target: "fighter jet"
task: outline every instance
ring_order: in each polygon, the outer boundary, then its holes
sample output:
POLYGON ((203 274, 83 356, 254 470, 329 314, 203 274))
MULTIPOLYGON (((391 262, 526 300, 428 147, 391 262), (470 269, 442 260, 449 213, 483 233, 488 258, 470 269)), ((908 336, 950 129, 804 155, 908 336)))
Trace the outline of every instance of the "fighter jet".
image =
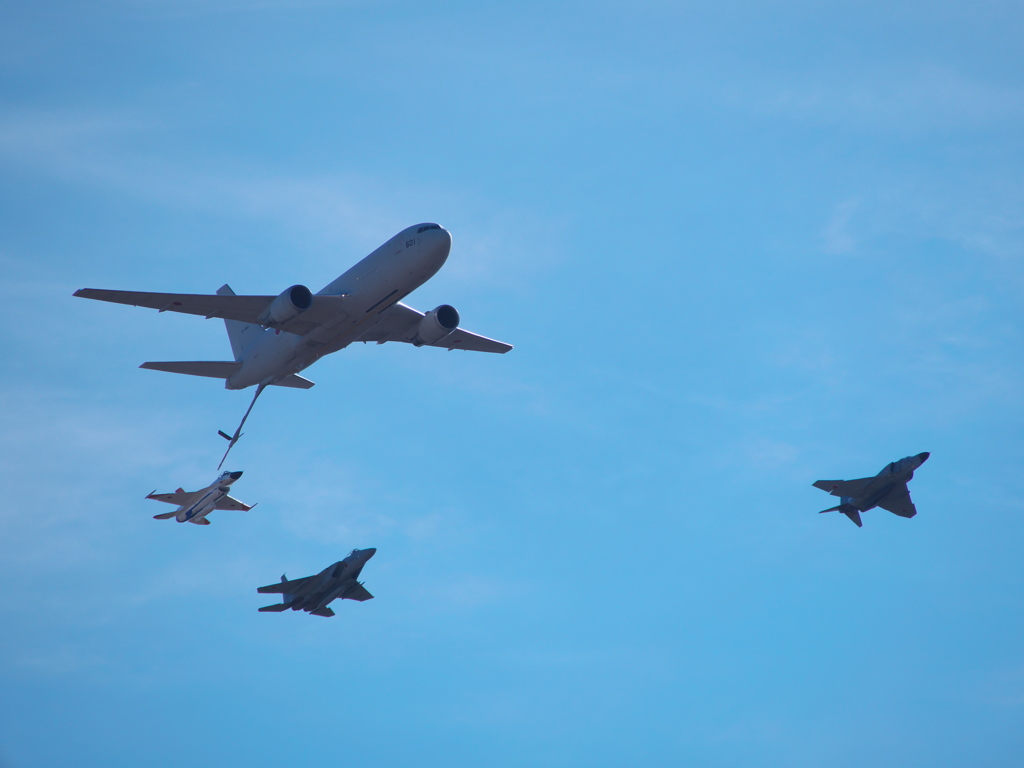
POLYGON ((155 515, 154 519, 169 519, 174 518, 179 522, 189 522, 200 525, 209 525, 208 514, 214 510, 233 510, 248 511, 256 505, 250 506, 228 495, 229 487, 242 476, 243 472, 224 472, 209 486, 194 492, 187 492, 180 488, 176 492, 163 494, 151 493, 146 498, 180 506, 176 511, 155 515))
POLYGON ((253 400, 234 434, 219 433, 229 441, 228 452, 236 442, 252 408, 265 386, 277 386, 308 389, 315 383, 297 374, 322 357, 358 341, 382 343, 392 341, 445 348, 506 354, 512 346, 459 328, 460 316, 455 308, 444 303, 426 314, 401 303, 401 299, 432 277, 448 259, 452 241, 450 233, 438 224, 426 223, 404 229, 315 295, 305 285, 293 285, 277 295, 238 296, 226 283, 213 295, 155 293, 85 288, 74 292, 75 296, 123 304, 224 319, 234 358, 229 361, 145 362, 140 368, 221 379, 228 390, 257 386, 253 400))
POLYGON ((364 601, 374 598, 357 580, 365 564, 376 552, 375 548, 355 549, 344 559, 330 566, 317 575, 289 581, 283 574, 280 583, 258 588, 259 593, 282 593, 282 603, 259 608, 259 612, 279 612, 290 609, 294 611, 303 610, 317 616, 330 617, 336 614, 327 605, 337 598, 364 601))
POLYGON ((907 483, 914 477, 914 471, 931 456, 927 451, 917 455, 904 458, 889 464, 874 477, 851 480, 819 480, 812 485, 842 499, 841 504, 820 513, 839 511, 851 519, 858 527, 862 527, 860 513, 876 507, 880 507, 901 517, 910 518, 916 515, 916 509, 910 497, 907 483))

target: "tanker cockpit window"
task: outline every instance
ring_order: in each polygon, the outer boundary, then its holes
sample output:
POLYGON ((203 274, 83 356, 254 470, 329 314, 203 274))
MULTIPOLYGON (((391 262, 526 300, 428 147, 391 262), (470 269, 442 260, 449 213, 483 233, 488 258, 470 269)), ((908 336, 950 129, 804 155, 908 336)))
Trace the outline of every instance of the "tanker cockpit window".
POLYGON ((440 225, 434 224, 428 224, 418 228, 417 233, 418 234, 422 233, 429 230, 437 229, 441 229, 440 225))

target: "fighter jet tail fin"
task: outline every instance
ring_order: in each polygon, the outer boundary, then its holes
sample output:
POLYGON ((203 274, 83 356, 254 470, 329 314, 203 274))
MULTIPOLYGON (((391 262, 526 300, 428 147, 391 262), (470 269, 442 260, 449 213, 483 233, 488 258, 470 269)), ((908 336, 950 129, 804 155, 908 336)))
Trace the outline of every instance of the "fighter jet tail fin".
POLYGON ((325 607, 309 612, 314 615, 325 617, 331 617, 335 615, 335 613, 330 607, 325 607))
POLYGON ((167 513, 156 515, 155 514, 154 519, 163 520, 174 518, 177 514, 177 510, 167 513))
POLYGON ((281 603, 262 607, 257 610, 260 612, 280 612, 285 610, 290 606, 286 603, 281 603))
POLYGON ((859 510, 851 505, 845 503, 835 507, 821 511, 820 514, 826 513, 834 511, 839 511, 845 515, 859 527, 862 527, 862 523, 859 510))
POLYGON ((195 518, 189 519, 189 522, 199 525, 210 525, 211 521, 204 517, 199 519, 195 518))

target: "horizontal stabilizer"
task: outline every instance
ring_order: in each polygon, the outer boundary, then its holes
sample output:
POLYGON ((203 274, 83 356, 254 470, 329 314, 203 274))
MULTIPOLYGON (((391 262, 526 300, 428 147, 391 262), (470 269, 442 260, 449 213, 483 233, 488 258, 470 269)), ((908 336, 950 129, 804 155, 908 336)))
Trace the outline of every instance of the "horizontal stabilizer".
POLYGON ((841 505, 821 511, 820 514, 826 513, 834 511, 839 511, 845 515, 859 527, 862 527, 862 523, 859 510, 851 505, 849 504, 841 504, 841 505))
POLYGON ((257 610, 260 612, 280 612, 285 610, 289 608, 289 604, 285 603, 280 603, 282 604, 277 604, 261 607, 257 610))
POLYGON ((311 615, 326 617, 331 617, 335 615, 334 611, 328 607, 324 607, 310 612, 311 615))
POLYGON ((154 519, 163 520, 174 518, 177 514, 177 510, 172 512, 156 515, 155 514, 154 519))
POLYGON ((149 494, 146 498, 149 499, 172 504, 179 506, 186 504, 195 494, 195 492, 185 492, 179 488, 177 492, 173 493, 160 494, 154 493, 149 494))
POLYGON ((297 374, 291 374, 280 381, 274 382, 273 381, 272 386, 276 386, 292 388, 309 389, 316 385, 315 383, 297 374))
POLYGON ((235 361, 185 361, 181 362, 144 362, 139 368, 187 375, 223 379, 227 379, 241 368, 242 363, 235 361))

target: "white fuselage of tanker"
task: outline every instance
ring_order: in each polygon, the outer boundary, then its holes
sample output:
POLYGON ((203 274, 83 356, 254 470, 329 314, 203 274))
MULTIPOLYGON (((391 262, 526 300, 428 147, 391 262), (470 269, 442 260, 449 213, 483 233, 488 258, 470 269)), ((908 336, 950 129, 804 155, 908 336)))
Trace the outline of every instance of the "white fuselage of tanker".
POLYGON ((323 356, 344 348, 364 334, 379 321, 381 314, 432 277, 443 266, 450 252, 451 238, 447 231, 436 225, 419 225, 402 231, 321 290, 318 295, 344 296, 343 307, 327 322, 302 337, 277 329, 252 328, 262 335, 253 343, 239 370, 225 381, 227 389, 241 389, 254 385, 272 383, 304 369, 323 356))

